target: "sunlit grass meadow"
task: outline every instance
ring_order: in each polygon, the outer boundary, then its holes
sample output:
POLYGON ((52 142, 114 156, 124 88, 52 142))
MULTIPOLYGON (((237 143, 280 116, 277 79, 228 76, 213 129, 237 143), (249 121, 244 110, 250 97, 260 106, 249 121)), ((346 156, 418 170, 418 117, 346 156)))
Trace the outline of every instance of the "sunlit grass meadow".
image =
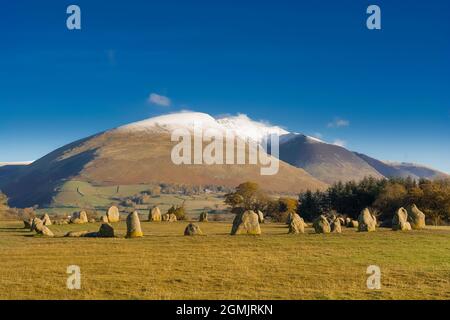
POLYGON ((231 224, 218 222, 199 223, 206 236, 190 237, 183 236, 183 231, 188 222, 164 223, 141 222, 145 237, 138 239, 124 239, 126 228, 124 221, 114 225, 118 237, 111 239, 89 238, 62 238, 67 231, 78 230, 98 230, 100 224, 50 226, 56 238, 42 238, 23 228, 22 222, 2 221, 0 227, 0 299, 7 299, 450 299, 450 228, 443 227, 402 233, 381 229, 373 233, 359 233, 352 229, 344 229, 342 234, 317 235, 309 228, 306 234, 288 235, 286 226, 282 224, 263 224, 261 236, 229 236, 231 224), (369 290, 366 285, 366 270, 369 265, 379 265, 382 273, 382 290, 369 290), (70 290, 66 288, 67 270, 68 265, 78 265, 81 269, 82 290, 70 290))

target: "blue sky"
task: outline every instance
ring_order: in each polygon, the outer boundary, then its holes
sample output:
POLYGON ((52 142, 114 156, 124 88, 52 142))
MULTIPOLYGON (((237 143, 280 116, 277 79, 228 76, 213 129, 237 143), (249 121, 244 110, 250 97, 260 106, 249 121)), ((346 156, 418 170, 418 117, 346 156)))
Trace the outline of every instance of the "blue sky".
POLYGON ((262 119, 284 126, 290 130, 319 136, 328 141, 345 142, 346 147, 382 159, 423 163, 450 172, 450 40, 450 1, 355 1, 210 1, 92 1, 17 1, 3 2, 0 17, 0 161, 34 160, 69 142, 106 129, 163 113, 186 109, 205 112, 214 115, 244 113, 256 120, 262 119), (66 27, 66 7, 71 4, 80 5, 82 13, 82 31, 69 31, 66 27), (366 28, 366 9, 369 4, 378 4, 382 11, 382 30, 371 31, 366 28), (152 92, 171 99, 170 106, 155 105, 147 101, 152 92))

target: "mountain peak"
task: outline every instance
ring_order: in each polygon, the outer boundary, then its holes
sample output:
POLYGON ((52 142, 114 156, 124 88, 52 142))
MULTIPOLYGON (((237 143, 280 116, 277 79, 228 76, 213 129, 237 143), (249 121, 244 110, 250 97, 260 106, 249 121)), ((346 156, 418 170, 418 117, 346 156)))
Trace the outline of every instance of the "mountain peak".
POLYGON ((239 114, 235 116, 221 117, 216 121, 225 128, 234 132, 239 136, 244 138, 251 139, 255 141, 260 142, 266 139, 269 135, 274 134, 282 136, 290 133, 281 127, 272 125, 264 121, 257 121, 250 119, 247 115, 243 114, 239 114))
POLYGON ((270 134, 276 134, 280 136, 284 136, 291 133, 280 127, 272 125, 264 121, 257 121, 250 119, 246 114, 239 114, 235 116, 221 117, 216 119, 207 113, 195 112, 179 112, 159 116, 121 126, 115 130, 126 132, 140 131, 147 132, 153 132, 161 130, 168 131, 180 128, 184 128, 190 130, 194 129, 194 125, 199 125, 204 129, 208 129, 212 128, 224 132, 227 130, 235 133, 235 135, 246 140, 250 139, 259 142, 264 141, 270 134))
POLYGON ((154 117, 144 120, 128 124, 117 128, 117 130, 122 131, 152 131, 160 129, 172 130, 178 128, 193 128, 194 124, 195 124, 210 128, 218 128, 220 127, 216 120, 211 116, 205 113, 197 112, 181 112, 168 114, 154 117))

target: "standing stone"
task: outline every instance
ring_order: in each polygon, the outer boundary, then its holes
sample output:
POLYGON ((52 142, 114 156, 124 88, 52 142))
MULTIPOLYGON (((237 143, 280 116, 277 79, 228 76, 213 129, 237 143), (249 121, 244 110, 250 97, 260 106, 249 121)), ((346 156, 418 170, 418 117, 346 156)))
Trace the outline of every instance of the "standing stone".
POLYGON ((264 223, 264 216, 263 212, 262 212, 259 210, 257 211, 259 223, 264 223))
POLYGON ((127 233, 126 238, 132 238, 143 237, 143 235, 138 214, 135 210, 134 212, 129 214, 127 217, 126 221, 127 227, 127 233))
POLYGON ((176 222, 177 220, 177 218, 175 214, 172 213, 168 215, 168 220, 166 221, 171 222, 176 222))
POLYGON ((412 204, 412 205, 408 207, 408 221, 413 229, 421 229, 425 228, 426 224, 426 217, 424 213, 418 209, 418 207, 414 204, 412 204))
POLYGON ((98 232, 98 237, 106 238, 110 237, 114 237, 114 228, 108 223, 103 223, 100 228, 98 232))
POLYGON ((153 208, 152 208, 149 214, 149 221, 156 222, 160 222, 162 220, 161 213, 159 207, 155 207, 153 208))
POLYGON ((365 208, 361 213, 358 218, 358 231, 361 232, 371 232, 376 230, 377 221, 375 216, 372 214, 368 208, 365 208))
POLYGON ((346 226, 346 223, 344 218, 340 217, 338 218, 342 228, 342 226, 346 226))
POLYGON ((100 222, 105 223, 109 223, 109 220, 107 216, 105 215, 106 216, 101 216, 100 221, 100 222))
POLYGON ((34 219, 33 217, 31 224, 30 231, 34 231, 36 227, 37 224, 43 224, 42 220, 36 217, 34 219))
POLYGON ((111 206, 108 210, 106 214, 108 218, 109 223, 113 223, 121 221, 120 220, 120 216, 119 209, 115 206, 111 206))
POLYGON ((398 230, 403 231, 407 231, 411 230, 411 226, 409 222, 408 221, 408 213, 403 207, 399 209, 398 209, 396 213, 394 215, 392 221, 392 230, 396 231, 398 230))
POLYGON ((185 227, 184 235, 187 236, 204 235, 203 234, 199 226, 193 223, 189 223, 191 224, 188 224, 186 228, 185 227))
POLYGON ((43 223, 45 226, 49 226, 52 225, 52 222, 48 214, 46 213, 45 213, 42 218, 43 219, 41 219, 43 223))
POLYGON ((326 217, 322 215, 321 215, 314 221, 313 226, 315 230, 316 233, 329 233, 331 232, 331 228, 329 223, 326 217))
POLYGON ((43 236, 52 237, 54 236, 53 232, 46 226, 45 226, 41 219, 37 220, 36 221, 34 225, 34 229, 36 232, 38 234, 43 236))
POLYGON ((85 211, 82 211, 74 213, 70 220, 70 223, 75 224, 83 224, 88 223, 87 213, 85 211))
POLYGON ((334 233, 342 233, 341 218, 336 218, 331 224, 331 232, 334 233))
POLYGON ((334 214, 329 214, 327 217, 327 219, 331 227, 331 223, 337 219, 337 216, 334 214))
POLYGON ((89 223, 96 223, 96 220, 93 218, 92 217, 89 221, 89 223))
POLYGON ((296 214, 295 212, 289 212, 287 216, 286 223, 288 225, 290 225, 294 218, 296 214))
POLYGON ((293 217, 290 224, 289 223, 289 228, 288 233, 291 234, 295 234, 304 233, 305 225, 304 221, 299 215, 295 213, 293 216, 293 217))
POLYGON ((170 214, 166 213, 162 215, 162 221, 169 221, 169 215, 170 214))
POLYGON ((231 233, 231 235, 239 235, 243 234, 256 235, 260 235, 261 231, 259 223, 259 219, 258 215, 254 211, 248 210, 241 214, 239 214, 234 218, 231 233))
POLYGON ((208 213, 206 212, 202 212, 199 217, 199 222, 208 222, 208 213))

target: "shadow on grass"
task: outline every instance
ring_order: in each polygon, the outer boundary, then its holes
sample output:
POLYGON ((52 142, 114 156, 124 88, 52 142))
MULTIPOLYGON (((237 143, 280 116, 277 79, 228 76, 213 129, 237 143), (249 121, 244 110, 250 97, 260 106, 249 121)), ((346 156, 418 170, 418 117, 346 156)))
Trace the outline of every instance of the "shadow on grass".
POLYGON ((20 231, 25 232, 29 232, 30 230, 26 228, 20 227, 12 227, 8 228, 2 227, 4 228, 0 228, 0 232, 18 232, 20 231))

